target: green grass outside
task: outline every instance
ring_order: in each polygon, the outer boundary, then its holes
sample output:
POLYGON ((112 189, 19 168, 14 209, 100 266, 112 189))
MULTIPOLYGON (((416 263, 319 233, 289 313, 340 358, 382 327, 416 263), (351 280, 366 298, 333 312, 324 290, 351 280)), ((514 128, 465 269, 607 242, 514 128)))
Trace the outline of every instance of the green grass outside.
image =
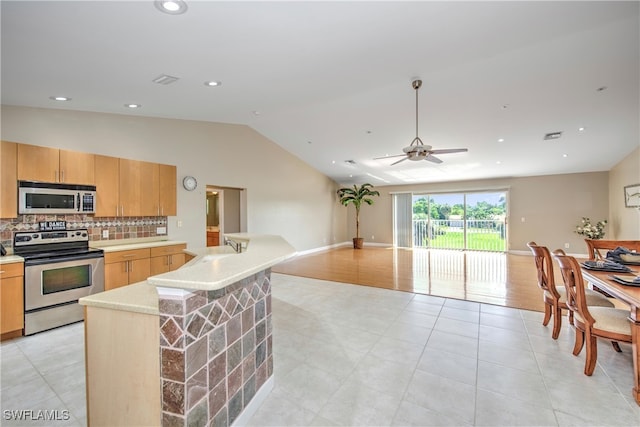
MULTIPOLYGON (((467 235, 467 249, 473 250, 502 251, 506 250, 505 239, 501 238, 500 233, 474 233, 473 229, 469 229, 467 235)), ((464 249, 464 237, 462 231, 448 231, 444 234, 435 236, 431 241, 429 247, 433 248, 448 249, 464 249)))

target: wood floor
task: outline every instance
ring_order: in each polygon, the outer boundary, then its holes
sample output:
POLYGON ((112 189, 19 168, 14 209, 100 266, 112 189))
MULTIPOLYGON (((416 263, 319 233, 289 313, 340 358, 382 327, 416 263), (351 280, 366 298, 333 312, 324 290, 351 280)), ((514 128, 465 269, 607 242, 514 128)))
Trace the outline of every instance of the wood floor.
POLYGON ((541 291, 537 286, 537 274, 532 256, 488 252, 367 247, 357 251, 348 246, 335 249, 298 257, 274 266, 271 271, 284 274, 426 294, 538 311, 544 310, 541 291))

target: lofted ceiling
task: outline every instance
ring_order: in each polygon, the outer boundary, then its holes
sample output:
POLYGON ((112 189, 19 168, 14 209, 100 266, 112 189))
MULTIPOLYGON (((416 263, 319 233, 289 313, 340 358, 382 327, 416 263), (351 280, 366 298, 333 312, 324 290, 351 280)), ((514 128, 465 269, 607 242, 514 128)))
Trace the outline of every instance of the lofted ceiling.
POLYGON ((1 104, 243 124, 250 126, 302 160, 342 184, 369 182, 376 185, 417 183, 608 170, 640 145, 640 3, 607 1, 527 2, 425 2, 187 1, 188 11, 181 15, 163 14, 150 1, 1 1, 1 104), (469 152, 441 155, 442 164, 407 161, 390 167, 397 158, 373 160, 382 156, 399 154, 415 137, 415 93, 410 83, 417 77, 424 81, 419 93, 419 137, 435 149, 468 148, 469 152), (170 85, 155 84, 151 80, 163 74, 179 78, 170 85), (543 140, 545 133, 562 132, 561 139, 543 140), (65 103, 49 99, 59 94, 73 98, 65 103), (204 81, 221 81, 218 87, 206 87, 204 81), (127 103, 142 104, 138 109, 126 108, 127 103))

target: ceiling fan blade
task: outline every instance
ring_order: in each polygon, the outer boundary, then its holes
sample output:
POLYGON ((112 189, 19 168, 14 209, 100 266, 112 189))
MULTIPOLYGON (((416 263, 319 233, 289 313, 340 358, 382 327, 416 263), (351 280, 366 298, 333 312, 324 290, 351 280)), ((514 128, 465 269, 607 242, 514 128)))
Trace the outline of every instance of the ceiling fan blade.
POLYGON ((442 160, 436 157, 431 154, 427 155, 424 160, 429 161, 434 163, 439 164, 443 162, 442 160))
POLYGON ((458 149, 443 149, 431 150, 429 151, 433 154, 446 154, 451 153, 466 152, 469 150, 466 148, 462 148, 458 149))
POLYGON ((375 160, 379 160, 384 159, 397 157, 406 156, 406 154, 398 154, 400 155, 395 155, 379 157, 372 159, 375 160))
POLYGON ((395 165, 409 159, 410 158, 405 156, 404 158, 397 161, 391 164, 392 165, 390 166, 395 165))

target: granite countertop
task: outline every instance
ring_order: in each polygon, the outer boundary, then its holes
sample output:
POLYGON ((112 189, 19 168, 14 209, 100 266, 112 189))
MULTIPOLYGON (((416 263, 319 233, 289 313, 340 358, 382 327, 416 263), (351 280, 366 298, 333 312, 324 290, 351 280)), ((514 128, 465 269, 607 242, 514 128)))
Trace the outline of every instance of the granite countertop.
MULTIPOLYGON (((188 249, 184 252, 196 257, 177 270, 150 277, 146 281, 81 298, 79 302, 83 305, 152 314, 158 314, 158 288, 172 288, 176 291, 201 290, 214 290, 219 289, 272 266, 294 255, 296 250, 280 236, 270 235, 256 235, 240 233, 224 235, 229 239, 241 243, 243 247, 243 253, 237 253, 229 246, 208 247, 197 249, 188 249)), ((176 244, 181 242, 172 241, 164 244, 176 244)))

